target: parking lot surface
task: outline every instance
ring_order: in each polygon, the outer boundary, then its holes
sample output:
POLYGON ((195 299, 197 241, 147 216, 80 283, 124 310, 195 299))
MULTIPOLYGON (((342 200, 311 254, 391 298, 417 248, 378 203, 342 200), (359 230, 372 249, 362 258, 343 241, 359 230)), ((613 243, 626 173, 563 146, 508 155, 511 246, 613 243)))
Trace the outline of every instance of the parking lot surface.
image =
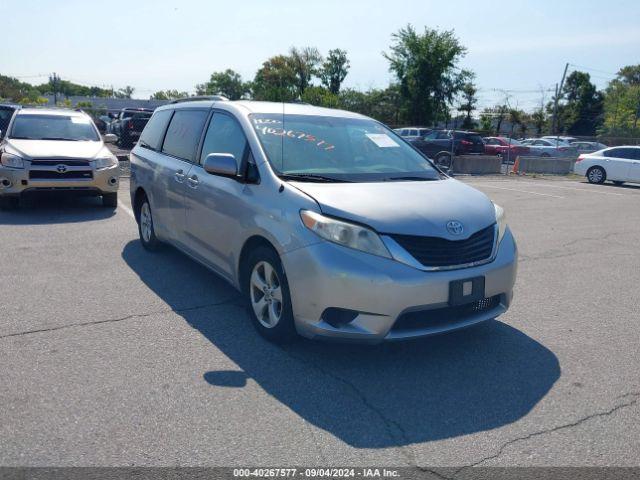
POLYGON ((170 247, 152 255, 141 248, 131 213, 126 178, 122 182, 119 208, 114 212, 100 207, 97 199, 40 201, 26 209, 0 214, 0 465, 106 466, 159 465, 256 466, 466 466, 637 465, 640 457, 640 374, 639 367, 640 275, 640 187, 597 186, 566 179, 471 177, 464 179, 504 207, 520 248, 519 273, 512 310, 496 321, 456 333, 417 341, 371 347, 301 341, 282 348, 262 340, 249 324, 239 294, 212 273, 170 247))

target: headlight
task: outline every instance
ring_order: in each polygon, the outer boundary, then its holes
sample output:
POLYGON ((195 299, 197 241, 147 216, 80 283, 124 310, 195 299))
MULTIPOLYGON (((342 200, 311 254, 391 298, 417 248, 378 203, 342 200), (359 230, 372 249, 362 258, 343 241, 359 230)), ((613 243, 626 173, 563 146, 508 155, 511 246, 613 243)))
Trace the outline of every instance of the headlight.
POLYGON ((21 157, 4 152, 0 156, 0 163, 4 166, 12 168, 17 168, 21 169, 24 168, 24 163, 21 157))
POLYGON ((326 240, 351 248, 375 255, 390 258, 392 257, 386 247, 377 233, 370 229, 365 227, 349 223, 332 218, 311 211, 303 210, 300 213, 303 224, 318 235, 326 240))
POLYGON ((117 159, 113 156, 110 156, 102 158, 97 158, 94 162, 95 168, 98 169, 102 169, 114 166, 118 164, 118 163, 117 159))
POLYGON ((497 225, 499 230, 498 237, 498 242, 501 241, 505 233, 507 225, 505 212, 503 208, 496 204, 494 204, 496 220, 497 225))

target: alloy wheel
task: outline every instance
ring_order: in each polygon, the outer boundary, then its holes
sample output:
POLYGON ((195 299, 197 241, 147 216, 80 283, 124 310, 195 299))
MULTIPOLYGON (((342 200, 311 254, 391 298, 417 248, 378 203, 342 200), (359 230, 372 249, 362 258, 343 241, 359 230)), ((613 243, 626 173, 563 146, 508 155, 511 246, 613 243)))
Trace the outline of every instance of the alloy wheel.
POLYGON ((276 326, 282 317, 283 311, 283 298, 281 284, 280 280, 276 271, 271 264, 265 261, 260 261, 254 266, 250 280, 250 298, 252 307, 258 321, 266 328, 272 328, 276 326))

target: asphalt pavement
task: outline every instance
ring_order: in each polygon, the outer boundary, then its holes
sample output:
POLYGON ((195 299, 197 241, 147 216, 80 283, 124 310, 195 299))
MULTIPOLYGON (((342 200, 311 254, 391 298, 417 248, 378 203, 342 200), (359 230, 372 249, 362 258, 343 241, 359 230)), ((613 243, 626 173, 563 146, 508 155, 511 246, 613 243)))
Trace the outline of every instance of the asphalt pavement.
POLYGON ((41 200, 23 210, 0 214, 0 465, 11 466, 370 466, 576 466, 636 466, 640 457, 640 327, 640 187, 594 186, 576 180, 490 177, 465 179, 504 207, 520 248, 519 273, 512 310, 495 321, 459 332, 407 343, 366 346, 320 343, 303 340, 282 348, 262 340, 251 327, 239 294, 215 275, 170 247, 152 255, 141 248, 130 209, 127 180, 123 180, 118 210, 101 208, 99 200, 41 200))

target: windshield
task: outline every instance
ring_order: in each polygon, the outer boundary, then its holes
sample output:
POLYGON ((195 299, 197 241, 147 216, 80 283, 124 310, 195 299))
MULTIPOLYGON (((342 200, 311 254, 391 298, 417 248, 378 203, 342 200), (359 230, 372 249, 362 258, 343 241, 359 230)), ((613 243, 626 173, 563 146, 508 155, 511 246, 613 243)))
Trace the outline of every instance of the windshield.
POLYGON ((297 177, 303 180, 347 181, 354 182, 420 180, 434 180, 440 178, 440 174, 426 159, 392 131, 373 120, 322 116, 267 114, 252 114, 251 120, 259 139, 272 166, 280 176, 297 177))
POLYGON ((62 115, 46 115, 38 114, 34 115, 24 114, 16 117, 9 137, 15 139, 42 140, 99 141, 99 138, 90 119, 86 117, 77 115, 70 116, 62 115))

